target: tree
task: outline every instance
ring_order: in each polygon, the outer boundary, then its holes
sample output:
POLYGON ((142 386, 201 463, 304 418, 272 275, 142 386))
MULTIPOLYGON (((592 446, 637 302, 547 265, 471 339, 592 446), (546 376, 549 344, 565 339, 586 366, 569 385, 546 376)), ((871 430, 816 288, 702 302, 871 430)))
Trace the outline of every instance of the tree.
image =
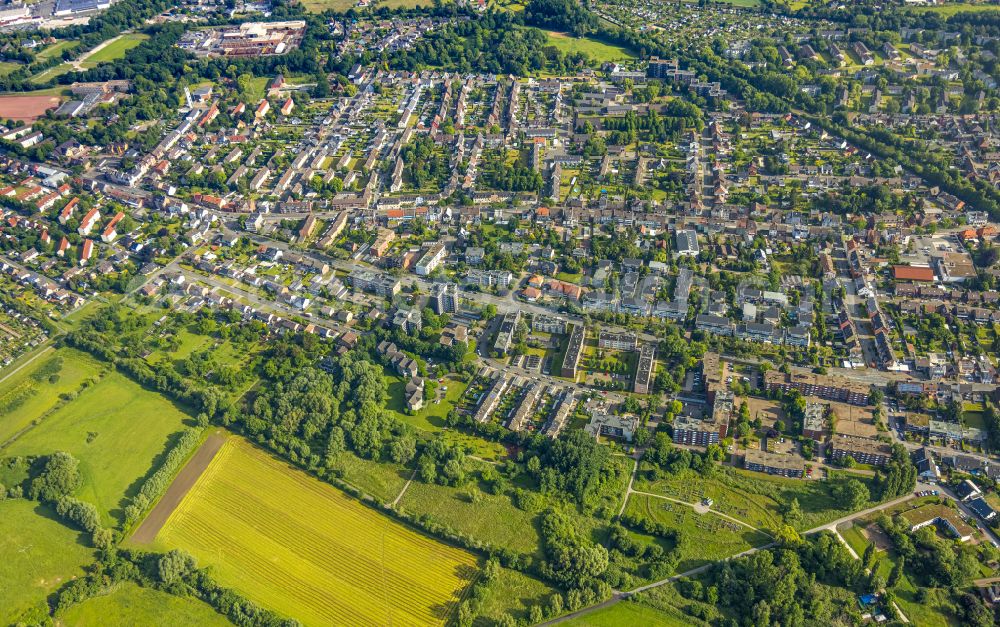
POLYGON ((79 470, 79 462, 71 454, 64 452, 57 452, 46 459, 41 471, 32 480, 29 486, 29 497, 34 500, 55 501, 64 496, 72 494, 83 483, 79 470))
POLYGON ((866 505, 870 498, 869 490, 862 482, 856 479, 851 479, 835 486, 832 491, 834 496, 837 500, 839 506, 843 509, 851 511, 856 511, 861 509, 866 505))
POLYGON ((185 552, 175 549, 161 556, 157 565, 159 578, 164 583, 169 583, 182 578, 195 569, 196 565, 194 558, 185 552))
POLYGON ((802 521, 803 513, 802 513, 798 499, 793 497, 788 503, 783 514, 785 522, 794 527, 799 525, 802 521))

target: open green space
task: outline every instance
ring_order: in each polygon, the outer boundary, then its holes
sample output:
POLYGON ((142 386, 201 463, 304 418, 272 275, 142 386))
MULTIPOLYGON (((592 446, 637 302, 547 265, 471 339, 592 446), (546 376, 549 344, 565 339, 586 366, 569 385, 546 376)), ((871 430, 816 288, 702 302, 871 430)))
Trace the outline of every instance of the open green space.
POLYGON ((338 456, 333 468, 341 477, 344 481, 384 502, 391 502, 399 493, 413 472, 388 462, 378 462, 365 459, 351 453, 345 453, 338 456))
POLYGON ((387 408, 401 421, 414 427, 425 437, 442 437, 451 443, 461 446, 472 454, 485 459, 496 460, 506 455, 502 445, 448 427, 445 421, 446 417, 457 404, 469 385, 454 376, 445 377, 441 383, 437 383, 436 396, 426 401, 424 407, 413 413, 407 413, 404 394, 407 381, 387 369, 384 378, 388 393, 387 408))
POLYGON ((60 396, 77 392, 86 381, 97 381, 103 366, 87 354, 70 348, 63 348, 57 350, 45 349, 42 355, 0 384, 0 445, 31 425, 33 421, 42 417, 60 403, 60 396))
POLYGON ((319 13, 329 10, 337 12, 343 12, 357 5, 356 0, 303 0, 302 5, 308 12, 319 13))
POLYGON ((20 68, 23 64, 12 62, 0 62, 0 76, 6 76, 20 68))
POLYGON ((68 581, 83 574, 82 567, 93 561, 94 552, 83 540, 83 535, 71 529, 56 519, 55 512, 46 506, 20 499, 10 499, 0 502, 0 565, 0 624, 14 624, 27 612, 35 608, 42 608, 41 613, 33 614, 38 619, 47 614, 46 596, 68 581))
POLYGON ((619 61, 634 58, 634 54, 624 47, 608 44, 592 38, 581 38, 575 37, 570 34, 551 31, 545 31, 548 45, 554 46, 565 54, 582 53, 587 55, 599 63, 619 61))
POLYGON ((60 623, 71 627, 129 627, 140 625, 147 627, 172 627, 178 625, 194 625, 210 627, 231 625, 228 619, 215 611, 212 607, 194 597, 183 597, 129 583, 120 586, 107 594, 92 598, 72 606, 58 618, 60 623))
POLYGON ((23 434, 2 450, 4 455, 40 455, 60 451, 68 452, 79 460, 83 484, 76 496, 95 505, 107 523, 121 519, 122 500, 137 493, 142 480, 151 470, 157 457, 168 449, 172 435, 178 435, 190 417, 165 397, 146 389, 119 373, 111 371, 98 383, 83 390, 77 397, 53 412, 38 425, 23 434))
POLYGON ((557 593, 555 589, 541 581, 517 571, 501 568, 497 577, 487 586, 485 595, 481 598, 478 610, 478 620, 473 624, 477 627, 487 627, 496 623, 492 621, 499 621, 505 613, 520 621, 528 621, 530 607, 536 605, 545 605, 553 593, 557 593))
POLYGON ((955 2, 932 6, 905 6, 905 10, 917 12, 924 12, 935 13, 944 17, 949 17, 958 13, 973 12, 988 12, 1000 10, 1000 6, 993 4, 976 4, 964 2, 955 2))
POLYGON ((729 521, 711 512, 700 514, 689 506, 654 497, 633 494, 629 499, 625 514, 661 523, 680 533, 678 544, 682 556, 675 571, 683 572, 716 560, 731 556, 757 546, 768 544, 772 540, 769 536, 729 521))
MULTIPOLYGON (((778 529, 783 524, 782 507, 793 499, 797 499, 803 514, 802 521, 796 528, 803 530, 815 528, 847 514, 832 495, 832 489, 838 479, 822 481, 780 478, 732 468, 721 468, 708 477, 689 471, 663 476, 653 481, 647 480, 645 470, 650 467, 644 463, 634 486, 636 490, 660 494, 691 503, 696 503, 707 497, 713 500, 713 509, 759 528, 778 529)), ((868 484, 871 479, 857 475, 858 480, 868 484)))
POLYGON ((73 66, 69 63, 65 62, 52 67, 32 76, 28 81, 35 84, 43 83, 67 73, 73 71, 73 66))
POLYGON ((424 483, 415 480, 407 490, 399 504, 400 509, 419 515, 425 515, 462 533, 479 539, 495 547, 506 547, 522 553, 534 553, 539 549, 540 537, 536 522, 537 514, 516 508, 509 494, 493 495, 480 488, 477 502, 473 502, 468 490, 424 483))
POLYGON ((691 623, 691 618, 679 612, 673 613, 667 613, 642 604, 638 602, 623 601, 568 621, 564 624, 571 627, 634 627, 639 625, 653 627, 688 627, 691 623))
POLYGON ((65 50, 75 48, 80 42, 76 40, 62 40, 50 45, 36 54, 36 59, 42 61, 61 55, 65 50))
POLYGON ((81 59, 82 64, 89 67, 94 66, 100 63, 108 62, 123 58, 127 51, 138 46, 144 41, 148 39, 147 35, 139 33, 132 33, 123 35, 109 42, 95 51, 87 55, 81 59))

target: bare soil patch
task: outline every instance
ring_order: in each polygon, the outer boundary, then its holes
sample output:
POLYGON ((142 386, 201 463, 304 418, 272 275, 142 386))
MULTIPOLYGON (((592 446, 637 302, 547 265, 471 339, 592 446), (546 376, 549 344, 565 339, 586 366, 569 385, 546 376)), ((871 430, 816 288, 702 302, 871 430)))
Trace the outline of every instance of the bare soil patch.
POLYGON ((199 448, 177 475, 164 494, 133 534, 131 540, 139 544, 148 544, 153 542, 162 527, 179 504, 208 466, 228 438, 223 432, 216 432, 211 435, 199 448))
POLYGON ((44 115, 47 110, 58 107, 61 100, 58 96, 2 96, 0 100, 0 118, 28 121, 33 121, 44 115))

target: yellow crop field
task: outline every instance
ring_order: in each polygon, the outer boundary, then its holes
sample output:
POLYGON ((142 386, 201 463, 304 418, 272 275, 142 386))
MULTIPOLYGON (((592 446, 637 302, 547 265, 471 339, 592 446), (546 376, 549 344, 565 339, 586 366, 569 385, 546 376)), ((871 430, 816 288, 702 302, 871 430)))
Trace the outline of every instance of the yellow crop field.
POLYGON ((159 549, 179 548, 190 552, 220 583, 236 589, 263 606, 309 625, 412 625, 445 623, 478 570, 474 555, 431 539, 365 506, 336 489, 285 464, 239 438, 229 438, 166 522, 152 543, 159 549))

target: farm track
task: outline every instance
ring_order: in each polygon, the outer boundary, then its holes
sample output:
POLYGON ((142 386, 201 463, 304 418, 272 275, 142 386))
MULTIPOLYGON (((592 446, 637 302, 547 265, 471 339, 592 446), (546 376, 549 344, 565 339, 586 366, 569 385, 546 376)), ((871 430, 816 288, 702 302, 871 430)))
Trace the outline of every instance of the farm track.
POLYGON ((149 544, 154 540, 163 526, 212 461, 228 438, 223 434, 218 432, 213 434, 204 442, 176 476, 162 497, 157 503, 132 536, 132 541, 141 544, 149 544))

